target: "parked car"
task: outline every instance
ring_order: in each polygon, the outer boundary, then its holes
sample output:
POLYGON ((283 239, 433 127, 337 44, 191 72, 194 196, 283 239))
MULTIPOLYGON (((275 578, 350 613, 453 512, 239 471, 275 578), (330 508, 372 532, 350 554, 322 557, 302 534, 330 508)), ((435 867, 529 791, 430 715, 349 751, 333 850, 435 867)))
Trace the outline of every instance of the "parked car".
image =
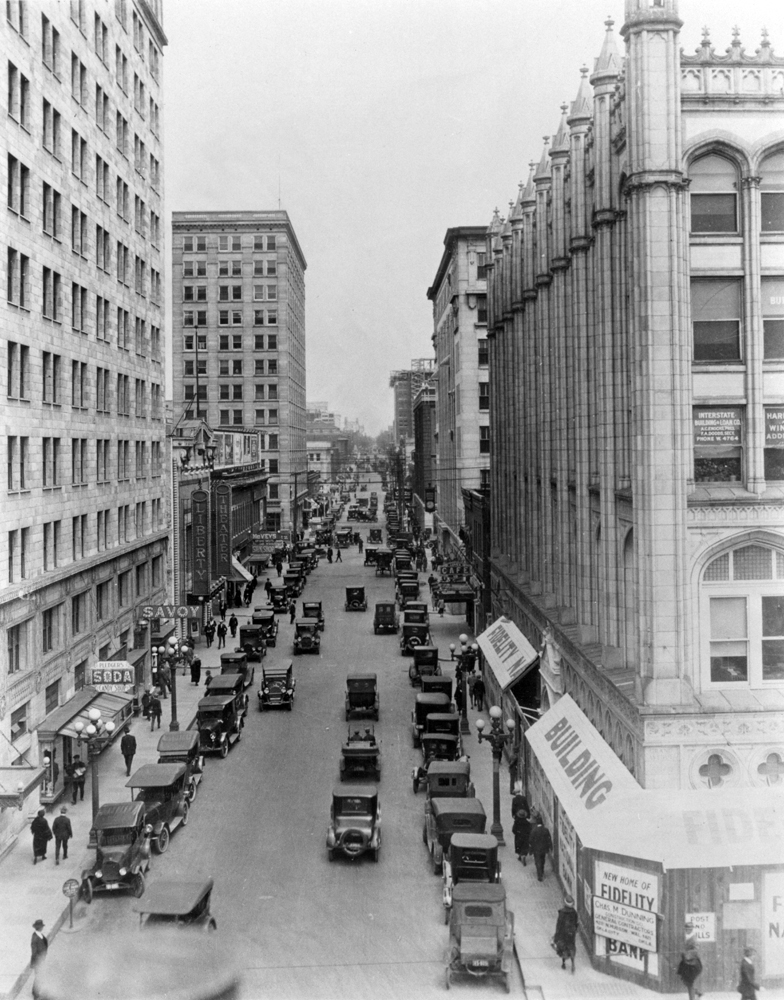
POLYGON ((407 580, 402 580, 397 589, 397 599, 401 609, 407 609, 409 603, 418 602, 419 596, 419 583, 407 580))
POLYGON ((347 547, 352 543, 353 537, 353 531, 349 528, 339 528, 335 533, 335 540, 338 547, 342 548, 347 547))
POLYGON ((436 759, 431 762, 424 779, 426 792, 425 803, 425 813, 429 812, 433 799, 446 797, 455 798, 471 798, 475 796, 475 789, 470 777, 470 762, 466 760, 449 761, 436 759))
POLYGON ((206 693, 210 696, 230 696, 234 699, 237 712, 242 717, 247 715, 249 700, 249 696, 246 694, 242 675, 234 673, 227 674, 213 675, 209 682, 206 693))
POLYGON ((302 618, 295 621, 295 633, 293 645, 293 650, 295 655, 302 653, 314 653, 319 654, 321 638, 318 620, 314 618, 302 618))
POLYGON ((429 615, 419 609, 413 610, 411 611, 407 605, 402 614, 402 622, 404 625, 419 624, 429 624, 429 615))
POLYGON ((285 584, 272 585, 269 595, 269 598, 275 613, 287 612, 290 601, 289 591, 285 584))
POLYGON ((406 603, 405 614, 423 614, 425 617, 425 621, 429 621, 429 604, 425 601, 409 601, 406 603))
POLYGON ((135 800, 144 804, 144 823, 152 826, 151 848, 158 853, 163 853, 168 849, 171 833, 181 825, 187 826, 190 804, 186 765, 178 763, 165 764, 146 764, 137 769, 124 786, 136 791, 135 800))
POLYGON ((323 632, 325 627, 325 620, 322 605, 322 601, 312 601, 308 602, 303 602, 302 606, 304 619, 313 619, 317 620, 319 629, 323 632))
POLYGON ((300 596, 304 588, 304 581, 299 572, 287 570, 283 574, 283 580, 288 594, 289 600, 300 596))
POLYGON ((373 544, 382 545, 382 532, 381 528, 370 528, 368 535, 368 543, 373 544))
POLYGON ((220 669, 221 675, 229 675, 236 674, 242 676, 243 687, 249 687, 253 682, 256 669, 249 664, 249 657, 245 651, 234 651, 236 652, 221 653, 220 660, 220 669))
MULTIPOLYGON (((434 648, 429 646, 430 638, 430 629, 428 624, 404 624, 402 627, 400 643, 401 651, 401 655, 412 655, 417 648, 421 647, 434 648)), ((419 676, 418 669, 413 677, 409 672, 412 684, 416 684, 419 676)))
POLYGON ((446 711, 454 711, 454 703, 452 702, 453 684, 452 678, 442 674, 436 675, 425 675, 420 677, 420 683, 422 694, 442 693, 448 695, 451 707, 446 711))
POLYGON ((486 825, 486 813, 480 800, 476 798, 454 798, 444 797, 431 800, 430 809, 425 815, 423 830, 423 840, 430 854, 435 874, 441 874, 444 857, 449 848, 453 833, 484 833, 486 825))
POLYGON ((293 665, 291 660, 284 660, 280 664, 265 666, 263 669, 261 686, 258 692, 259 710, 262 711, 271 707, 280 707, 284 706, 291 711, 295 695, 296 682, 293 676, 293 665))
POLYGON ((392 568, 393 552, 388 548, 381 547, 377 550, 375 562, 376 569, 375 571, 377 576, 381 576, 385 574, 392 576, 392 568))
MULTIPOLYGON (((409 678, 412 686, 419 685, 423 676, 437 676, 442 673, 438 655, 438 647, 422 644, 414 644, 410 651, 413 659, 409 669, 409 678)), ((419 625, 408 625, 404 622, 403 629, 403 636, 409 630, 427 628, 427 626, 419 625)))
POLYGON ((378 550, 376 546, 366 545, 364 548, 364 566, 375 566, 377 557, 378 550))
POLYGON ((261 634, 267 647, 275 647, 276 643, 279 626, 278 621, 275 616, 274 611, 271 606, 268 608, 254 608, 253 614, 251 620, 251 625, 261 629, 261 634))
POLYGON ((336 852, 340 852, 354 860, 364 853, 369 851, 374 861, 378 861, 381 839, 381 828, 380 805, 378 799, 378 789, 374 786, 355 786, 350 789, 337 788, 333 791, 326 845, 329 860, 333 862, 336 852))
POLYGON ((445 958, 446 987, 450 988, 452 976, 467 972, 471 977, 486 976, 501 978, 508 993, 510 989, 514 946, 514 914, 506 908, 506 891, 502 885, 465 882, 454 887, 449 923, 449 941, 445 958))
POLYGON ((448 851, 445 855, 443 862, 443 902, 445 909, 445 923, 449 923, 449 915, 452 904, 453 891, 456 885, 466 882, 492 883, 497 884, 501 882, 501 864, 498 854, 498 842, 495 836, 487 834, 465 833, 453 833, 448 851))
POLYGON ((96 858, 91 868, 83 870, 81 877, 81 896, 90 904, 96 892, 123 890, 129 890, 139 898, 145 891, 145 876, 150 864, 152 828, 144 822, 145 806, 142 802, 121 803, 106 803, 100 806, 93 822, 96 838, 96 858))
POLYGON ((296 573, 300 578, 302 590, 303 590, 307 582, 307 570, 306 561, 300 557, 296 557, 298 558, 290 560, 287 572, 292 573, 296 573))
POLYGON ((367 611, 367 601, 365 595, 365 587, 346 587, 346 592, 345 611, 367 611))
POLYGON ((217 923, 210 911, 210 901, 214 882, 212 878, 195 881, 156 881, 150 888, 143 902, 136 904, 134 908, 140 916, 140 926, 151 931, 161 925, 173 925, 179 928, 185 928, 210 932, 217 930, 217 923))
POLYGON ((413 767, 412 774, 413 791, 417 792, 420 784, 425 783, 430 765, 436 760, 449 761, 458 761, 462 755, 460 741, 460 737, 449 734, 435 734, 423 733, 420 737, 420 746, 423 756, 422 765, 413 767))
POLYGON ((415 703, 412 712, 412 737, 414 747, 418 747, 420 743, 420 738, 425 729, 425 723, 428 716, 433 713, 449 711, 450 699, 444 693, 421 693, 416 695, 415 703))
POLYGON ((352 673, 347 676, 345 703, 346 720, 357 714, 370 714, 377 721, 379 717, 379 698, 377 684, 377 675, 373 673, 352 673))
POLYGON ((182 763, 186 768, 186 783, 188 787, 188 797, 191 802, 195 799, 198 786, 203 776, 204 770, 204 757, 200 750, 198 733, 193 729, 163 732, 159 739, 157 747, 159 764, 174 763, 182 763))
POLYGON ((399 626, 399 620, 395 603, 390 601, 376 603, 375 608, 373 626, 375 635, 384 632, 392 632, 397 633, 399 626))
POLYGON ((356 724, 349 727, 346 742, 342 745, 340 765, 340 779, 342 783, 346 778, 359 775, 379 781, 381 772, 380 748, 376 740, 372 724, 356 724))
POLYGON ((223 695, 217 696, 209 695, 200 700, 197 707, 197 722, 201 749, 205 753, 219 753, 221 757, 226 757, 231 746, 239 740, 244 723, 243 712, 238 709, 234 695, 223 695))

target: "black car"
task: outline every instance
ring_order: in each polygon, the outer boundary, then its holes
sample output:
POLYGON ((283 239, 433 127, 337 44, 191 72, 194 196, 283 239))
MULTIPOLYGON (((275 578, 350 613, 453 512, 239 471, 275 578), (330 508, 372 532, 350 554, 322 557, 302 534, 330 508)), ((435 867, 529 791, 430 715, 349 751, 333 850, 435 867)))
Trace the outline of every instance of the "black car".
POLYGON ((347 676, 345 705, 346 721, 354 714, 365 714, 372 715, 376 721, 379 717, 379 698, 377 684, 377 675, 373 673, 352 673, 347 676))
POLYGON ((345 611, 367 611, 367 601, 365 595, 365 587, 347 587, 346 592, 345 611))
POLYGON ((312 653, 319 654, 321 638, 318 619, 312 618, 302 618, 295 621, 295 634, 293 646, 293 651, 295 655, 302 653, 312 653))
POLYGON ((260 629, 263 638, 267 647, 275 647, 279 628, 278 620, 272 607, 267 608, 258 607, 254 609, 251 621, 251 625, 260 629))
POLYGON ((319 629, 323 632, 325 628, 325 619, 323 611, 322 601, 310 601, 302 603, 302 615, 303 619, 313 619, 317 620, 319 629))
POLYGON ((141 765, 126 783, 127 787, 136 792, 135 801, 144 804, 144 824, 152 827, 151 842, 152 849, 158 853, 163 853, 168 849, 171 833, 181 825, 188 825, 190 801, 186 765, 179 763, 141 765))
POLYGON ((258 693, 259 707, 260 712, 272 707, 285 707, 291 712, 295 694, 296 682, 293 677, 293 665, 291 660, 284 660, 278 665, 264 667, 262 682, 258 693))
POLYGON ((152 827, 144 822, 145 805, 141 802, 121 803, 108 803, 100 806, 93 822, 96 838, 96 858, 92 867, 83 871, 81 893, 87 903, 91 903, 94 893, 98 892, 128 889, 139 898, 145 891, 145 875, 150 865, 152 827))
POLYGON ((243 712, 237 708, 236 698, 232 695, 208 696, 199 701, 197 708, 197 721, 201 750, 205 753, 217 753, 224 758, 228 755, 229 748, 240 739, 244 723, 243 712))

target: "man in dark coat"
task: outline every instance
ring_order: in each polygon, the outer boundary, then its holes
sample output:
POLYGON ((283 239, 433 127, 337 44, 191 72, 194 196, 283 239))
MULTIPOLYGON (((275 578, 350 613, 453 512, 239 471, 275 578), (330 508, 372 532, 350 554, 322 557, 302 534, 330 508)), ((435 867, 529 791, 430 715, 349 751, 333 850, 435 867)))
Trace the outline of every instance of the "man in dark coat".
POLYGON ((289 605, 288 610, 290 617, 290 624, 294 624, 296 617, 296 603, 292 600, 289 605))
POLYGON ((142 715, 144 719, 149 719, 149 708, 151 699, 151 695, 149 690, 145 689, 145 691, 142 696, 141 701, 142 715))
POLYGON ((576 936, 578 927, 578 917, 574 905, 574 900, 569 894, 564 897, 564 905, 558 912, 557 922, 553 939, 557 953, 562 960, 562 969, 565 969, 565 962, 568 957, 571 963, 571 973, 575 971, 576 936))
POLYGON ((531 830, 531 825, 526 808, 520 807, 514 816, 514 820, 512 830, 514 836, 515 852, 519 861, 526 865, 526 858, 530 849, 529 845, 531 830))
POLYGON ((265 579, 264 587, 267 598, 269 601, 269 596, 273 586, 269 578, 265 579))
POLYGON ((335 551, 335 562, 342 562, 342 555, 341 548, 338 546, 335 551))
POLYGON ((275 565, 277 575, 279 578, 282 574, 283 564, 281 560, 278 560, 275 565))
POLYGON ((550 833, 544 825, 540 815, 536 820, 536 824, 531 832, 529 846, 535 862, 538 880, 543 881, 544 875, 545 863, 547 855, 552 849, 552 839, 550 833))
POLYGON ((48 947, 48 942, 47 938, 43 933, 44 924, 43 920, 39 919, 33 923, 34 932, 31 939, 31 958, 30 963, 33 969, 37 968, 47 953, 48 947))
POLYGON ((191 683, 197 685, 200 683, 201 668, 202 664, 199 657, 195 656, 192 661, 190 669, 191 675, 191 683))
POLYGON ((70 766, 70 774, 72 785, 72 804, 76 805, 78 793, 81 802, 84 800, 84 790, 87 767, 78 755, 75 755, 70 766))
POLYGON ((208 648, 211 647, 215 635, 216 627, 214 620, 210 619, 204 627, 204 632, 208 648))
POLYGON ((740 965, 739 980, 737 990, 740 994, 741 1000, 757 1000, 757 991, 760 987, 757 981, 755 969, 754 965, 755 951, 752 947, 745 947, 744 954, 740 965))
POLYGON ((235 614, 233 612, 229 620, 229 628, 231 636, 233 639, 235 638, 239 622, 235 614))
POLYGON ((155 730, 157 720, 157 726, 160 730, 162 711, 162 704, 156 693, 154 694, 151 700, 150 707, 151 731, 155 730))
POLYGON ((52 829, 55 841, 55 863, 59 866, 59 856, 62 848, 63 858, 65 861, 68 856, 68 841, 72 838, 73 834, 71 822, 67 815, 67 808, 64 804, 60 809, 60 813, 53 822, 52 829))
POLYGON ((33 838, 33 863, 36 864, 39 859, 46 860, 47 844, 52 838, 52 831, 45 817, 45 808, 40 808, 30 827, 33 838))
POLYGON ((130 732, 125 732, 121 740, 120 748, 126 765, 126 774, 130 776, 133 758, 136 752, 137 746, 135 737, 130 732))
POLYGON ((515 783, 513 790, 514 794, 512 801, 511 812, 514 819, 520 809, 524 810, 526 815, 530 815, 530 811, 527 799, 522 790, 523 786, 520 782, 515 783))
POLYGON ((217 627, 218 645, 218 649, 225 647, 225 643, 227 632, 228 631, 225 622, 221 621, 217 627))
POLYGON ((478 675, 474 683, 471 692, 472 694, 474 707, 481 711, 483 707, 485 694, 485 684, 481 675, 478 675))

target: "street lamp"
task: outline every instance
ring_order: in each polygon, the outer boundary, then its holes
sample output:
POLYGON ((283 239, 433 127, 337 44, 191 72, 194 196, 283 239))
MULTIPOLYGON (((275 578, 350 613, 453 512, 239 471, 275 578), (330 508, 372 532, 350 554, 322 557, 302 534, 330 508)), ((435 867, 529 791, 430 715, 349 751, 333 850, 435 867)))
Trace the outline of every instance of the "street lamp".
POLYGON ((499 782, 500 768, 504 747, 507 741, 512 739, 515 723, 512 718, 508 718, 505 724, 508 732, 504 732, 502 721, 502 709, 494 704, 489 710, 491 721, 491 729, 489 733, 484 733, 486 722, 481 718, 476 721, 479 742, 486 741, 490 743, 493 760, 493 821, 490 832, 498 841, 499 845, 504 845, 503 830, 500 818, 500 786, 499 782))
POLYGON ((467 690, 467 677, 473 670, 478 648, 475 643, 469 646, 469 637, 464 633, 459 636, 461 650, 456 656, 456 647, 454 643, 449 644, 451 658, 457 660, 456 672, 457 680, 461 687, 462 698, 460 728, 462 734, 470 734, 470 727, 467 712, 468 695, 467 690))
POLYGON ((90 833, 89 846, 94 846, 95 840, 95 832, 94 828, 96 816, 99 808, 99 778, 97 765, 98 743, 101 738, 111 737, 116 727, 114 722, 110 720, 106 722, 102 721, 100 709, 94 707, 89 710, 88 714, 89 722, 86 726, 81 720, 77 720, 74 725, 77 736, 77 747, 80 748, 83 741, 87 744, 88 761, 92 763, 92 823, 90 833))
POLYGON ((171 719, 169 727, 170 731, 178 731, 180 727, 177 717, 177 696, 176 683, 178 648, 177 644, 179 640, 174 636, 169 637, 169 648, 168 653, 170 661, 170 673, 171 713, 171 719))

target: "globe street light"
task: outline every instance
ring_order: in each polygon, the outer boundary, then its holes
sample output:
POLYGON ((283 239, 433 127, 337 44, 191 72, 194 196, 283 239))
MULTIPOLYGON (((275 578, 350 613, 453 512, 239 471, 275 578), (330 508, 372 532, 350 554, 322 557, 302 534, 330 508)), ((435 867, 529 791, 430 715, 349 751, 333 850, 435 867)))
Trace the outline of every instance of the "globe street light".
POLYGON ((473 670, 478 648, 476 644, 469 646, 469 637, 464 633, 459 636, 461 648, 456 657, 456 648, 454 643, 449 644, 451 658, 457 660, 456 673, 457 682, 461 685, 462 702, 461 709, 460 730, 462 734, 470 734, 470 729, 467 712, 468 706, 467 677, 473 670))
POLYGON ((111 720, 103 722, 99 708, 90 708, 88 714, 89 722, 86 726, 82 720, 77 720, 74 725, 77 736, 77 747, 81 748, 82 741, 86 742, 88 760, 92 765, 91 783, 92 787, 92 824, 90 834, 90 845, 94 845, 95 839, 94 825, 99 806, 99 777, 97 765, 97 757, 100 749, 99 741, 109 739, 116 729, 115 723, 111 720))
POLYGON ((170 676, 171 710, 171 718, 169 727, 170 731, 179 731, 180 726, 177 716, 177 691, 176 686, 178 647, 178 639, 172 635, 169 639, 170 646, 168 653, 171 663, 170 676))
POLYGON ((490 743, 493 760, 493 821, 490 831, 491 835, 495 836, 500 846, 504 845, 503 830, 500 818, 500 786, 499 782, 500 766, 506 742, 512 738, 515 723, 512 718, 508 718, 505 724, 508 732, 504 732, 502 721, 502 709, 494 704, 489 710, 491 721, 491 729, 489 733, 484 733, 486 722, 481 718, 476 721, 479 742, 486 741, 490 743))

